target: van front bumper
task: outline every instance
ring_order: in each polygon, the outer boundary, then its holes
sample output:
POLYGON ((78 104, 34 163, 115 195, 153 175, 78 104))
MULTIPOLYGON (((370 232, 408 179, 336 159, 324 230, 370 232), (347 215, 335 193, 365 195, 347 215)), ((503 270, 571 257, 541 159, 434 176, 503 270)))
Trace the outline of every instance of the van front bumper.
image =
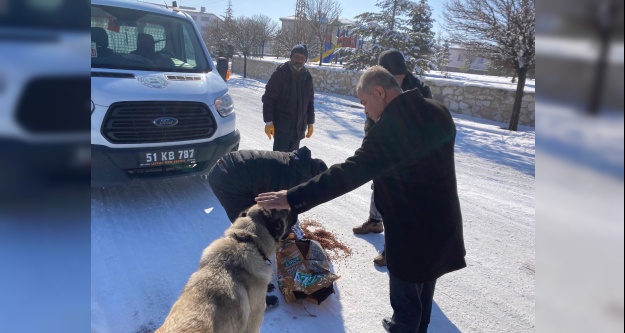
POLYGON ((238 148, 240 137, 239 130, 205 143, 170 146, 163 146, 156 148, 112 148, 100 145, 91 145, 91 186, 96 187, 121 184, 138 180, 191 176, 207 173, 223 155, 238 148), (148 152, 157 151, 179 150, 180 149, 194 149, 196 157, 194 163, 160 166, 141 167, 140 162, 140 156, 148 152))

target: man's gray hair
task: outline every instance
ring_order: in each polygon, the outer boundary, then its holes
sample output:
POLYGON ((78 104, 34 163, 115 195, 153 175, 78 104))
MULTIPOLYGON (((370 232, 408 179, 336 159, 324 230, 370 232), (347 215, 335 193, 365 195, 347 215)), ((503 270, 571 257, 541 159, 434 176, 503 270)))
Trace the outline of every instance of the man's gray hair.
POLYGON ((401 88, 392 74, 382 66, 377 65, 371 67, 364 72, 361 76, 358 83, 357 88, 363 91, 364 93, 369 94, 373 91, 373 87, 380 86, 384 89, 391 89, 395 88, 401 90, 401 88))

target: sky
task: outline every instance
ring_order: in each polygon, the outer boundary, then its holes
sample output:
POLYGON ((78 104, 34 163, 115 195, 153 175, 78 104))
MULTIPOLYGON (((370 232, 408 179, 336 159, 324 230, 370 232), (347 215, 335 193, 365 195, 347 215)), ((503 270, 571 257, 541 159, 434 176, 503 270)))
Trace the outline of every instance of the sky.
MULTIPOLYGON (((235 16, 250 16, 258 14, 263 14, 268 16, 278 23, 280 23, 279 18, 294 15, 295 11, 295 0, 232 0, 232 6, 235 16)), ((376 12, 380 9, 374 5, 378 0, 338 0, 343 9, 342 17, 352 19, 357 15, 369 11, 376 12)), ((207 11, 222 16, 225 12, 228 4, 228 0, 179 0, 178 4, 182 6, 207 7, 207 11)), ((440 14, 442 13, 444 0, 429 0, 428 2, 432 9, 432 16, 436 21, 434 24, 434 32, 438 33, 441 21, 440 14)))
MULTIPOLYGON (((535 327, 535 171, 535 128, 521 126, 518 132, 503 131, 504 124, 453 113, 457 130, 456 147, 456 168, 463 218, 468 267, 444 276, 437 282, 430 333, 533 332, 535 327)), ((206 181, 194 177, 131 184, 124 186, 91 189, 91 333, 149 333, 160 325, 191 275, 197 268, 202 250, 222 234, 230 224, 224 211, 206 181)), ((300 215, 300 220, 314 220, 352 250, 352 256, 331 261, 332 270, 341 277, 335 282, 335 293, 319 305, 306 302, 287 303, 277 289, 271 293, 279 297, 280 305, 266 312, 261 329, 262 333, 384 333, 380 320, 393 312, 389 304, 388 269, 375 266, 372 261, 384 244, 383 234, 353 235, 352 228, 364 222, 368 216, 371 189, 368 183, 355 190, 300 215)), ((301 144, 311 150, 313 158, 321 158, 329 165, 342 162, 360 146, 363 138, 364 113, 355 97, 315 92, 315 130, 311 139, 304 139, 301 144)), ((266 81, 242 77, 235 72, 227 83, 234 101, 238 128, 241 133, 240 149, 272 150, 272 144, 263 131, 261 96, 264 92, 266 81)), ((485 83, 485 77, 462 76, 457 79, 476 84, 485 83)), ((601 282, 612 285, 616 276, 607 276, 601 282)), ((615 248, 607 250, 614 254, 623 253, 615 248)), ((504 84, 503 77, 492 84, 504 84)))

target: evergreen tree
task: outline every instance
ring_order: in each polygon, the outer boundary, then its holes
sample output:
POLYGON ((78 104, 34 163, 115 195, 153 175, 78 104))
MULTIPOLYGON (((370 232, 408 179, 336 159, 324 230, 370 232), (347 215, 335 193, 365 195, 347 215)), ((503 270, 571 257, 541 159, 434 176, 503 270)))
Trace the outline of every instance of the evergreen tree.
POLYGON ((435 60, 435 34, 432 30, 434 21, 435 21, 432 17, 432 11, 426 0, 420 0, 418 4, 414 6, 410 15, 409 25, 413 38, 414 46, 418 48, 415 53, 419 56, 414 59, 409 59, 413 54, 407 54, 407 60, 411 60, 415 63, 417 67, 415 71, 421 74, 422 72, 436 67, 435 60))
POLYGON ((222 30, 223 37, 222 38, 222 48, 227 48, 228 57, 231 58, 232 54, 233 45, 232 44, 233 38, 236 33, 236 25, 235 20, 233 14, 234 12, 232 6, 232 2, 233 1, 229 0, 225 13, 224 18, 222 30))
POLYGON ((448 75, 446 68, 450 60, 450 53, 449 49, 450 47, 450 43, 448 39, 444 39, 439 35, 436 42, 435 46, 434 63, 439 71, 441 71, 446 78, 448 75))
POLYGON ((233 22, 234 19, 232 6, 232 2, 233 1, 229 0, 228 3, 225 13, 224 17, 224 21, 229 22, 233 22))
POLYGON ((432 61, 433 49, 433 40, 431 10, 427 4, 427 0, 421 0, 419 4, 408 0, 379 0, 375 5, 381 9, 379 13, 367 12, 355 16, 357 28, 351 32, 364 37, 365 43, 361 49, 343 48, 338 51, 345 55, 346 64, 344 68, 349 69, 360 70, 377 64, 379 54, 383 51, 393 49, 400 51, 404 54, 408 68, 418 74, 422 74, 426 71, 435 67, 432 61))

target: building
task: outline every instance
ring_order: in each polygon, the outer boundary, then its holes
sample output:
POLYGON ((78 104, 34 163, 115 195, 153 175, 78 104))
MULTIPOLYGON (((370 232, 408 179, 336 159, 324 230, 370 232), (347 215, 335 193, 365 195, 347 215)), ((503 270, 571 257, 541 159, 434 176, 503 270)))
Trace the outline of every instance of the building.
POLYGON ((206 7, 200 7, 199 11, 196 7, 179 6, 179 10, 188 14, 189 14, 202 34, 203 38, 207 34, 210 29, 211 24, 224 21, 221 18, 214 14, 206 11, 206 7))
POLYGON ((449 48, 449 62, 447 65, 445 70, 451 72, 467 72, 485 74, 488 72, 488 59, 472 55, 464 47, 459 44, 451 44, 449 48))

